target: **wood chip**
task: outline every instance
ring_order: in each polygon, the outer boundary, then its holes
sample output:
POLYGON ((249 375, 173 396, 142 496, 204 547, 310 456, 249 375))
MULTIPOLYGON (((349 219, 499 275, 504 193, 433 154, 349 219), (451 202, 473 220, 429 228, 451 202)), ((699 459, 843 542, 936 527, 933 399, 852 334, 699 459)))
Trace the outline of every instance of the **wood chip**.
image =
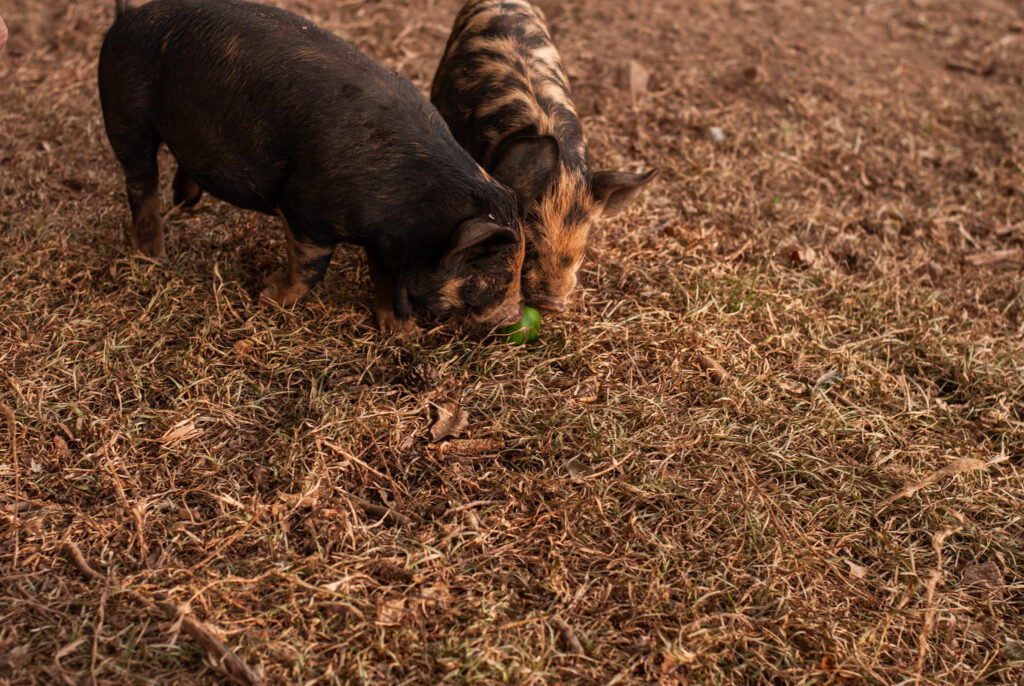
POLYGON ((504 447, 504 442, 493 439, 452 439, 439 445, 440 452, 444 454, 467 455, 493 454, 501 451, 504 447))

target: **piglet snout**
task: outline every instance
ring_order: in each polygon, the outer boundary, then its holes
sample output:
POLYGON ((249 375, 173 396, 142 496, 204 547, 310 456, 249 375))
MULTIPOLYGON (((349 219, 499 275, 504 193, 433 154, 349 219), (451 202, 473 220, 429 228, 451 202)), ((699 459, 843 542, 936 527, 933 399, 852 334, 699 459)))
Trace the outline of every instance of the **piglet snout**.
POLYGON ((4 22, 2 17, 0 17, 0 56, 2 56, 5 50, 8 37, 8 30, 4 22))
POLYGON ((545 298, 537 303, 537 307, 546 311, 556 313, 563 313, 567 310, 564 298, 545 298))

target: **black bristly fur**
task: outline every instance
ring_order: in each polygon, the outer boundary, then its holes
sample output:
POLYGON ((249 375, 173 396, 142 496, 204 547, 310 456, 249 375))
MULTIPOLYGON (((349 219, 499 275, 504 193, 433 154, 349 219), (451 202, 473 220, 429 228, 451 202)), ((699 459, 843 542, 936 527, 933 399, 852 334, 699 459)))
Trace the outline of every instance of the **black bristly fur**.
POLYGON ((178 202, 194 203, 203 191, 243 208, 282 215, 291 234, 289 273, 277 276, 264 295, 284 304, 294 301, 321 277, 336 242, 352 243, 366 248, 378 293, 378 317, 393 311, 396 321, 381 324, 404 328, 410 308, 440 316, 462 316, 483 323, 505 321, 518 313, 522 244, 516 195, 487 175, 454 140, 437 112, 409 81, 380 67, 350 44, 297 15, 273 7, 235 0, 156 0, 135 8, 116 0, 117 19, 104 40, 99 63, 99 86, 108 138, 125 171, 133 219, 132 240, 141 251, 159 257, 164 251, 156 189, 156 148, 164 141, 179 164, 174 193, 178 202), (472 250, 455 249, 469 222, 488 223, 472 250))

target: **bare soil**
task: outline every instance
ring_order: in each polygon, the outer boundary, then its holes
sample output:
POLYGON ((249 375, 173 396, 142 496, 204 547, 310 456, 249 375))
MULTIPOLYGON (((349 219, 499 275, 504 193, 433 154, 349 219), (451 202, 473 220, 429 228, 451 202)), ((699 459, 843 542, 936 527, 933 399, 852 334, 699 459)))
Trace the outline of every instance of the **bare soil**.
MULTIPOLYGON (((283 234, 275 221, 206 198, 195 213, 171 213, 166 263, 133 256, 123 237, 128 215, 120 173, 103 133, 94 77, 99 44, 114 14, 111 0, 0 0, 11 35, 0 77, 0 684, 213 684, 228 679, 224 648, 273 684, 368 683, 1020 683, 1024 678, 1024 172, 1024 9, 1013 0, 815 1, 608 0, 543 2, 569 70, 594 157, 603 168, 662 170, 635 207, 597 230, 572 313, 545 319, 538 343, 514 349, 440 326, 412 343, 382 338, 373 325, 366 264, 356 250, 343 250, 314 297, 287 311, 258 305, 259 283, 283 259, 283 234)), ((312 17, 426 90, 459 2, 279 0, 278 4, 312 17)))

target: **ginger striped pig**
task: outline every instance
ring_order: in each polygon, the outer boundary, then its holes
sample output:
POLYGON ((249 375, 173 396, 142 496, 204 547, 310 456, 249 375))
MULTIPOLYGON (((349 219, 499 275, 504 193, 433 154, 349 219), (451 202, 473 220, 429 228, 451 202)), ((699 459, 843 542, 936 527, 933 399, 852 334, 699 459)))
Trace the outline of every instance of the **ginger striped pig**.
POLYGON ((541 188, 533 197, 519 197, 526 211, 526 254, 522 274, 522 291, 527 304, 562 313, 576 284, 592 225, 599 216, 611 216, 624 209, 656 174, 655 170, 642 174, 592 170, 581 123, 571 96, 567 75, 540 8, 527 0, 470 0, 459 12, 432 85, 431 101, 443 116, 456 140, 486 169, 500 181, 515 188, 541 188), (530 169, 534 179, 502 178, 501 169, 530 169))

